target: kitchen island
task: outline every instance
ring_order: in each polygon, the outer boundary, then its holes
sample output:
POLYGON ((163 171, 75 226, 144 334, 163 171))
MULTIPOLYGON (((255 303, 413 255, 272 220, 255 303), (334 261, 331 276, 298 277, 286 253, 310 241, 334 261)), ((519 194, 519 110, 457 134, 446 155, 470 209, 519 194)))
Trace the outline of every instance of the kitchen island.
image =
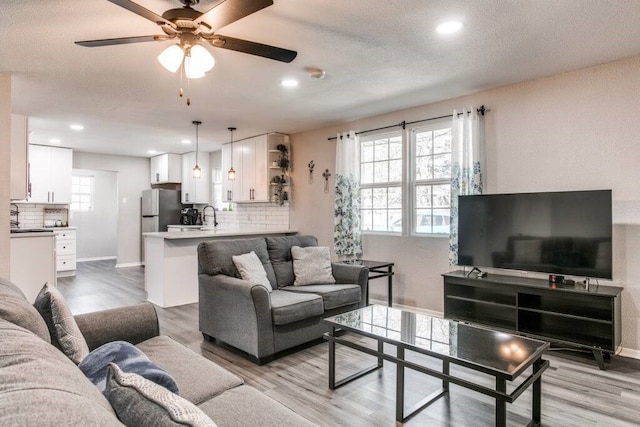
POLYGON ((143 233, 145 249, 145 290, 149 301, 163 308, 198 302, 198 272, 197 247, 200 243, 215 239, 253 238, 257 237, 290 235, 297 234, 297 230, 287 229, 221 229, 223 230, 168 232, 155 232, 143 233))

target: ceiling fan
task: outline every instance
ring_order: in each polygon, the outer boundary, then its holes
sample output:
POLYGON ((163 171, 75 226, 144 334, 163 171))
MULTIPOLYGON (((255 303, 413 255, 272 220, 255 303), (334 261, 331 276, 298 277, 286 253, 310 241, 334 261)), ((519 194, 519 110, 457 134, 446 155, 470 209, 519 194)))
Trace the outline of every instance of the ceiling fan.
MULTIPOLYGON (((159 15, 129 0, 107 0, 155 23, 163 30, 164 34, 83 41, 76 42, 79 46, 94 47, 143 42, 176 40, 184 55, 189 56, 192 47, 198 46, 202 42, 207 42, 215 47, 237 51, 287 63, 291 62, 297 55, 296 51, 226 36, 216 33, 219 29, 273 4, 272 0, 223 0, 206 12, 199 12, 191 7, 198 4, 200 0, 180 0, 184 7, 171 9, 159 15)), ((211 67, 213 67, 213 58, 211 57, 211 67)))

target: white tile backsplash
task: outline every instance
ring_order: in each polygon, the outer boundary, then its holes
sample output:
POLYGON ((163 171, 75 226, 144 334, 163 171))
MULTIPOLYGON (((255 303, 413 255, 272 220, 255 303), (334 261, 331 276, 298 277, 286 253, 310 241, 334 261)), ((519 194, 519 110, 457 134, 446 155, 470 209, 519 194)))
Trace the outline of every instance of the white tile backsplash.
POLYGON ((62 205, 24 204, 22 203, 18 205, 19 216, 18 214, 19 228, 23 229, 34 228, 41 228, 44 226, 45 216, 44 210, 58 209, 61 211, 52 213, 48 212, 46 215, 46 220, 60 220, 67 221, 68 211, 68 205, 62 205))
POLYGON ((245 227, 273 229, 289 228, 289 206, 278 206, 268 203, 255 203, 251 204, 234 204, 234 211, 217 211, 217 217, 220 229, 229 228, 240 228, 245 227))

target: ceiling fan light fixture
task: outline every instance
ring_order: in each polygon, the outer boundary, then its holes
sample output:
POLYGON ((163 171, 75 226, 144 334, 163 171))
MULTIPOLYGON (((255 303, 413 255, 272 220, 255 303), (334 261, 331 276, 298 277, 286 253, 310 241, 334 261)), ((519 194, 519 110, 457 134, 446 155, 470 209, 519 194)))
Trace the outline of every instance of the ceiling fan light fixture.
POLYGON ((163 67, 169 71, 173 73, 177 72, 181 65, 185 55, 183 49, 177 44, 168 47, 158 56, 158 60, 163 67))
POLYGON ((187 49, 184 60, 185 74, 188 79, 195 79, 204 77, 206 72, 210 71, 215 64, 215 61, 211 54, 203 47, 199 45, 195 45, 187 49))

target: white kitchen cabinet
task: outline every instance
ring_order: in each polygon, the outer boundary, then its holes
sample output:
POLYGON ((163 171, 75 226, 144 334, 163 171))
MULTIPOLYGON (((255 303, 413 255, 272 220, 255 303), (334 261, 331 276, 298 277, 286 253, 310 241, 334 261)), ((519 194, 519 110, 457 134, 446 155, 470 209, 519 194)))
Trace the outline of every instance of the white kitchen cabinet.
POLYGON ((222 146, 223 195, 224 201, 233 201, 241 203, 252 202, 270 202, 270 181, 274 172, 280 172, 279 168, 271 166, 275 158, 273 153, 278 153, 276 149, 277 145, 285 142, 288 147, 288 136, 282 134, 272 133, 257 136, 233 143, 233 165, 230 163, 231 143, 222 146), (231 165, 236 170, 236 181, 228 181, 227 172, 231 165))
POLYGON ((182 169, 181 200, 183 204, 209 204, 210 192, 210 182, 211 178, 209 162, 209 153, 200 152, 198 155, 198 163, 201 169, 201 174, 200 178, 193 178, 192 170, 196 163, 196 152, 182 154, 182 169))
POLYGON ((56 273, 55 242, 54 233, 48 232, 32 233, 21 233, 11 234, 10 241, 10 270, 9 279, 21 289, 29 301, 33 302, 43 285, 47 283, 51 286, 56 286, 56 273))
POLYGON ((76 268, 76 231, 72 229, 65 229, 61 230, 53 230, 56 237, 56 268, 58 277, 74 276, 76 268))
POLYGON ((48 203, 67 204, 71 203, 72 157, 72 150, 67 148, 62 148, 29 144, 29 192, 28 201, 35 203, 48 203))
POLYGON ((28 121, 26 116, 11 114, 11 163, 10 167, 11 171, 10 182, 10 200, 26 200, 28 192, 28 121))
POLYGON ((181 183, 182 171, 182 162, 180 154, 167 153, 150 158, 150 184, 173 183, 181 183))

